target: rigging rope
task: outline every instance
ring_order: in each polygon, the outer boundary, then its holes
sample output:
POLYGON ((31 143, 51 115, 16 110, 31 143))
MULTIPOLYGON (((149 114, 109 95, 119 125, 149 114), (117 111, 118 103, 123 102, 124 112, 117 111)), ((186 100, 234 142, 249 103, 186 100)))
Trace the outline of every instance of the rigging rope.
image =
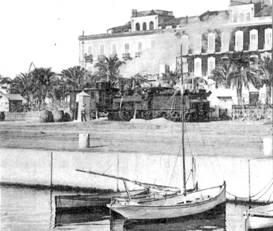
MULTIPOLYGON (((259 192, 255 194, 250 196, 251 197, 242 197, 236 196, 236 195, 231 193, 227 191, 227 195, 228 194, 232 196, 236 199, 239 199, 237 198, 244 200, 251 199, 253 199, 253 202, 254 201, 257 201, 263 197, 267 192, 269 192, 270 189, 273 188, 272 185, 273 187, 273 177, 267 185, 266 183, 266 187, 265 185, 260 191, 257 191, 259 192), (254 199, 252 198, 256 197, 257 196, 261 193, 263 193, 257 198, 254 199), (266 189, 266 190, 264 193, 263 191, 266 189)), ((273 192, 272 192, 269 199, 270 200, 273 193, 273 192)))
POLYGON ((167 185, 171 185, 171 183, 174 173, 174 171, 176 167, 176 165, 178 161, 179 154, 181 150, 181 146, 180 144, 178 152, 176 156, 176 158, 173 169, 172 170, 169 181, 169 184, 167 185))

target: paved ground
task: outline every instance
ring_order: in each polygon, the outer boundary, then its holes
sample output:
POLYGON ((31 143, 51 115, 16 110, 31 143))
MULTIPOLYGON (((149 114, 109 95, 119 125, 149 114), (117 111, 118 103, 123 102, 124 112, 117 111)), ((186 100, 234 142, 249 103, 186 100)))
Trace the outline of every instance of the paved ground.
MULTIPOLYGON (((177 155, 180 149, 181 133, 181 124, 159 119, 152 121, 119 122, 115 121, 94 121, 82 123, 73 122, 63 123, 35 123, 35 124, 19 122, 0 122, 0 147, 21 148, 31 148, 73 150, 78 150, 78 134, 87 132, 90 133, 91 148, 84 151, 121 152, 147 152, 153 154, 160 154, 177 155)), ((271 123, 258 122, 224 121, 216 121, 218 122, 194 123, 190 123, 186 124, 186 149, 187 153, 193 152, 200 155, 211 155, 246 156, 255 157, 263 155, 263 137, 272 135, 272 127, 271 123)))

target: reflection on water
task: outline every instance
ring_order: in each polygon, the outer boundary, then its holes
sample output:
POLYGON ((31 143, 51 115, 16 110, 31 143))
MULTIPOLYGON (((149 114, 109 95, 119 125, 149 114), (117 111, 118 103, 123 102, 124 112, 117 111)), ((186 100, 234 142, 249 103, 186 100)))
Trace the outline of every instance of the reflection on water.
POLYGON ((158 230, 162 231, 173 230, 181 230, 179 231, 189 230, 194 231, 207 230, 244 231, 244 222, 242 214, 247 209, 246 207, 232 204, 227 204, 226 208, 220 207, 212 212, 198 216, 170 220, 163 219, 157 222, 151 221, 141 222, 131 221, 127 221, 116 215, 110 217, 109 212, 106 208, 95 209, 86 213, 65 213, 55 214, 54 196, 65 192, 51 192, 48 190, 37 190, 25 188, 7 187, 1 187, 1 230, 52 230, 64 230, 83 231, 87 230, 92 231, 120 231, 133 230, 137 231, 142 230, 158 230))

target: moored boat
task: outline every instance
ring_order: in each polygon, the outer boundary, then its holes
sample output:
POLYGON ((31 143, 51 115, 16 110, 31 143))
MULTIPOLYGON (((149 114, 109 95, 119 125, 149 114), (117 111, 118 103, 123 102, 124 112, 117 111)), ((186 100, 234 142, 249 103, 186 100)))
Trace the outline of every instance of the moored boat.
POLYGON ((255 230, 264 229, 268 229, 273 230, 273 203, 271 203, 271 204, 263 206, 256 207, 249 210, 244 214, 246 221, 246 229, 250 230, 255 229, 255 230))
POLYGON ((149 220, 156 219, 173 218, 189 216, 203 213, 212 209, 226 202, 226 186, 224 182, 223 185, 218 186, 211 188, 190 193, 186 195, 179 193, 181 194, 167 196, 163 198, 154 199, 149 201, 141 200, 125 200, 121 198, 117 198, 113 199, 111 203, 106 206, 116 212, 120 214, 127 219, 140 220, 151 219, 149 220))
MULTIPOLYGON (((85 194, 65 195, 61 195, 55 196, 55 204, 56 212, 69 212, 67 211, 74 212, 79 212, 85 210, 91 209, 94 207, 104 207, 107 205, 106 204, 110 203, 111 199, 115 197, 127 198, 128 196, 127 192, 114 192, 110 193, 104 193, 100 194, 96 193, 90 194, 83 195, 85 194)), ((134 190, 130 191, 132 198, 142 198, 146 196, 148 192, 148 190, 142 189, 138 190, 134 190)))

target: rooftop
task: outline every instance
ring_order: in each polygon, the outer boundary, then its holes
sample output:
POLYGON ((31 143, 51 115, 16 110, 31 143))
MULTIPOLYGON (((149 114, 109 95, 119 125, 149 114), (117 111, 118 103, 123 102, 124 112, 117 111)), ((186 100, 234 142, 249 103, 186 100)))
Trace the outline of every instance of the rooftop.
POLYGON ((254 3, 255 4, 259 3, 263 3, 263 4, 269 1, 261 0, 231 0, 230 3, 231 6, 242 5, 246 4, 250 4, 254 3))
POLYGON ((0 94, 4 95, 6 97, 10 100, 15 101, 24 101, 25 99, 19 94, 5 94, 0 92, 0 94))
POLYGON ((164 16, 168 16, 173 17, 173 13, 172 11, 160 10, 154 10, 142 11, 138 11, 135 9, 133 9, 132 12, 132 17, 140 17, 154 15, 164 16))

